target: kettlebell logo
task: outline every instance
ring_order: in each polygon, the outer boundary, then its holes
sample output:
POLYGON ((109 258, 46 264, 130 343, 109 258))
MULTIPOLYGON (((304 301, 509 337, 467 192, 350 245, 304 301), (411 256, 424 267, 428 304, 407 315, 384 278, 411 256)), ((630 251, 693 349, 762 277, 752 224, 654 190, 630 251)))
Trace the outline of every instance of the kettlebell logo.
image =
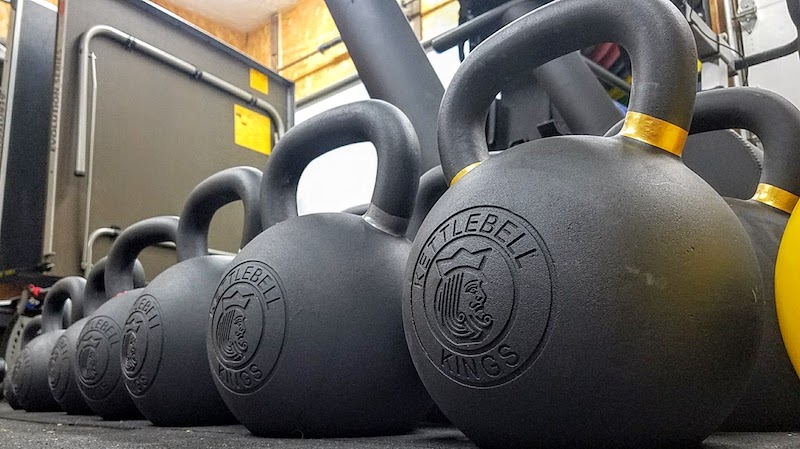
POLYGON ((125 379, 125 385, 130 394, 136 396, 142 396, 150 389, 157 374, 161 361, 163 339, 161 315, 158 301, 151 295, 141 295, 134 303, 126 320, 122 344, 123 351, 122 366, 125 379))
POLYGON ((58 338, 54 348, 52 351, 48 366, 48 381, 55 398, 60 401, 64 396, 71 378, 71 369, 67 355, 68 350, 67 339, 64 335, 58 338))
POLYGON ((224 387, 233 392, 243 394, 254 392, 265 383, 278 361, 282 348, 285 334, 286 318, 283 287, 276 272, 264 262, 248 261, 235 266, 226 273, 216 290, 211 308, 207 344, 216 378, 224 387))
POLYGON ((225 305, 225 309, 221 318, 217 326, 217 345, 223 358, 230 363, 237 363, 244 359, 250 345, 245 338, 246 330, 246 318, 245 314, 249 301, 256 295, 250 294, 245 298, 238 290, 230 293, 230 297, 223 297, 222 301, 225 305))
POLYGON ((436 261, 436 265, 442 278, 437 289, 435 299, 435 307, 438 317, 440 327, 451 335, 456 341, 480 341, 491 329, 494 320, 491 314, 485 312, 485 305, 487 297, 483 287, 485 280, 481 270, 486 257, 481 254, 492 250, 488 248, 474 253, 462 248, 457 251, 453 257, 436 261))
POLYGON ((83 328, 79 337, 76 352, 79 386, 81 390, 90 400, 101 400, 107 397, 117 385, 120 379, 120 369, 108 369, 110 363, 119 363, 119 356, 121 343, 120 339, 121 331, 114 320, 105 316, 95 316, 90 319, 83 328))
POLYGON ((98 367, 98 349, 102 340, 101 337, 89 335, 82 342, 78 358, 81 369, 80 368, 81 377, 87 384, 91 384, 98 380, 101 376, 100 370, 98 367))
POLYGON ((411 285, 411 308, 413 329, 428 358, 443 374, 465 386, 488 387, 501 385, 519 376, 533 361, 548 334, 552 296, 552 260, 543 239, 532 225, 520 216, 502 208, 486 206, 470 208, 455 214, 440 224, 412 257, 416 260, 411 285))

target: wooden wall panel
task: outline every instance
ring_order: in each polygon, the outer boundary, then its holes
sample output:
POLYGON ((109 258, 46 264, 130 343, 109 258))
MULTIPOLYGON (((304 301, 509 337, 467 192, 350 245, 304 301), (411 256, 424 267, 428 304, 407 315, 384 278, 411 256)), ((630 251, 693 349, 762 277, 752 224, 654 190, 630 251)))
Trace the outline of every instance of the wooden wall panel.
POLYGON ((421 40, 425 41, 434 37, 458 25, 458 17, 460 6, 457 0, 422 0, 421 21, 421 40))
POLYGON ((6 40, 9 30, 10 23, 11 5, 8 3, 2 2, 0 5, 0 38, 6 40))

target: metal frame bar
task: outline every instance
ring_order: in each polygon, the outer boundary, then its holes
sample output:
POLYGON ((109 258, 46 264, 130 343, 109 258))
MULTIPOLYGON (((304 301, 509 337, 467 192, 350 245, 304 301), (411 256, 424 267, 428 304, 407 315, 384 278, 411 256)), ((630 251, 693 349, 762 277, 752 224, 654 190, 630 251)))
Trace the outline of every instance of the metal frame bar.
POLYGON ((95 25, 84 33, 81 37, 80 44, 79 84, 78 93, 79 97, 78 110, 78 128, 75 175, 82 176, 86 175, 87 155, 87 117, 88 113, 87 100, 89 67, 90 63, 90 42, 96 37, 105 37, 120 43, 127 49, 134 50, 190 76, 265 112, 275 124, 276 131, 275 142, 285 133, 286 126, 277 110, 268 102, 254 96, 248 92, 212 74, 207 72, 188 62, 120 30, 107 25, 95 25))

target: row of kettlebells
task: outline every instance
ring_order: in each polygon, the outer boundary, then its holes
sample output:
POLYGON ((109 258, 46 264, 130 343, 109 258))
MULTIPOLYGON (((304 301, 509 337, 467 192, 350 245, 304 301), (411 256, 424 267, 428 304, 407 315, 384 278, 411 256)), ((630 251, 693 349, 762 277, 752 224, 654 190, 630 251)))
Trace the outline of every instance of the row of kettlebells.
POLYGON ((800 193, 800 112, 785 99, 760 89, 730 88, 696 95, 696 49, 686 21, 668 0, 558 0, 520 18, 478 46, 461 65, 443 99, 438 121, 441 169, 425 175, 417 200, 419 145, 409 120, 395 107, 375 100, 335 108, 291 129, 274 148, 265 172, 238 167, 211 176, 192 192, 180 217, 149 218, 127 228, 85 281, 69 277, 56 284, 45 299, 41 336, 28 343, 13 372, 18 402, 29 410, 36 394, 72 413, 94 412, 108 420, 143 416, 158 425, 181 426, 239 421, 256 435, 357 436, 405 432, 414 427, 433 401, 456 426, 481 447, 670 447, 697 444, 717 429, 796 430, 800 425, 800 380, 793 371, 779 329, 778 318, 790 353, 800 355, 798 308, 800 224, 786 234, 776 290, 772 281, 780 239, 800 193), (634 85, 626 120, 606 137, 572 136, 537 140, 489 157, 484 134, 485 113, 504 84, 559 56, 609 40, 620 43, 632 57, 634 85), (312 159, 341 145, 372 141, 378 156, 377 184, 365 214, 297 214, 296 193, 301 172, 312 159), (745 127, 760 136, 766 150, 760 186, 753 200, 724 199, 681 162, 680 155, 688 132, 745 127), (243 248, 234 259, 207 255, 207 231, 215 210, 235 200, 245 204, 243 248), (176 242, 179 262, 141 289, 135 259, 143 248, 165 241, 176 242), (61 332, 59 313, 69 296, 76 323, 61 332), (423 220, 413 214, 415 201, 433 205, 423 220))

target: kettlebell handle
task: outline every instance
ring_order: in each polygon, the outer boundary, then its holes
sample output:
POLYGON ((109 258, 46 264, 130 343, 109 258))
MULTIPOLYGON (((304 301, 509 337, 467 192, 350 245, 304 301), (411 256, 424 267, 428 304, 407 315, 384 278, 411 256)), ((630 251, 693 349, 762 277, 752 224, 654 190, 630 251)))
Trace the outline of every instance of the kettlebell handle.
POLYGON ((27 344, 34 339, 42 328, 42 315, 38 315, 35 317, 23 327, 20 343, 22 344, 20 346, 23 350, 27 344))
POLYGON ((235 201, 242 201, 244 209, 244 224, 240 249, 261 232, 260 195, 262 172, 252 167, 241 166, 226 169, 212 175, 197 185, 187 197, 179 222, 176 246, 178 261, 208 255, 208 234, 213 216, 222 207, 235 201))
POLYGON ((623 135, 679 155, 683 148, 690 122, 696 87, 696 47, 690 28, 678 9, 667 0, 557 0, 534 10, 506 26, 477 46, 458 69, 443 98, 438 120, 438 141, 443 170, 451 185, 489 157, 485 134, 485 120, 492 101, 505 85, 547 62, 572 52, 604 42, 617 42, 628 52, 632 63, 633 85, 623 135))
POLYGON ((691 134, 724 129, 745 129, 755 133, 764 145, 764 159, 760 183, 754 199, 763 202, 791 214, 800 194, 800 111, 790 102, 782 96, 763 89, 752 87, 732 87, 702 92, 698 94, 695 106, 695 116, 690 129, 691 134))
MULTIPOLYGON (((79 310, 73 307, 72 312, 72 321, 73 323, 83 317, 91 315, 98 308, 108 299, 105 288, 105 269, 107 262, 107 257, 104 257, 92 266, 92 268, 86 278, 86 284, 83 296, 83 310, 79 310)), ((146 285, 145 273, 142 265, 137 258, 134 267, 133 275, 134 277, 134 288, 140 288, 146 285)))
MULTIPOLYGON (((800 198, 800 121, 800 111, 790 102, 783 97, 770 91, 754 87, 731 87, 699 92, 696 97, 693 120, 690 129, 690 134, 694 134, 727 129, 745 129, 756 134, 763 143, 765 156, 759 185, 754 200, 767 204, 790 214, 800 198)), ((621 121, 607 131, 606 136, 614 135, 622 129, 623 123, 621 121)))
POLYGON ((296 126, 286 133, 274 148, 264 172, 261 191, 262 206, 261 213, 264 229, 297 215, 297 186, 302 172, 311 161, 319 156, 342 146, 362 142, 374 143, 377 155, 377 176, 371 201, 364 218, 377 228, 396 235, 404 235, 412 213, 417 190, 420 153, 418 138, 410 121, 398 108, 386 102, 378 100, 367 100, 349 104, 326 111, 311 119, 296 126))
MULTIPOLYGON (((64 321, 62 316, 65 310, 67 299, 71 300, 73 312, 80 313, 82 309, 86 280, 78 276, 69 276, 59 280, 52 285, 45 298, 42 307, 42 333, 52 332, 63 328, 64 321)), ((69 318, 69 324, 71 324, 75 313, 69 318)))
POLYGON ((109 253, 105 269, 105 286, 107 297, 111 298, 118 294, 135 288, 134 275, 134 267, 139 253, 149 246, 153 246, 163 242, 176 242, 179 218, 174 216, 159 216, 142 220, 131 225, 119 235, 112 246, 109 253))

